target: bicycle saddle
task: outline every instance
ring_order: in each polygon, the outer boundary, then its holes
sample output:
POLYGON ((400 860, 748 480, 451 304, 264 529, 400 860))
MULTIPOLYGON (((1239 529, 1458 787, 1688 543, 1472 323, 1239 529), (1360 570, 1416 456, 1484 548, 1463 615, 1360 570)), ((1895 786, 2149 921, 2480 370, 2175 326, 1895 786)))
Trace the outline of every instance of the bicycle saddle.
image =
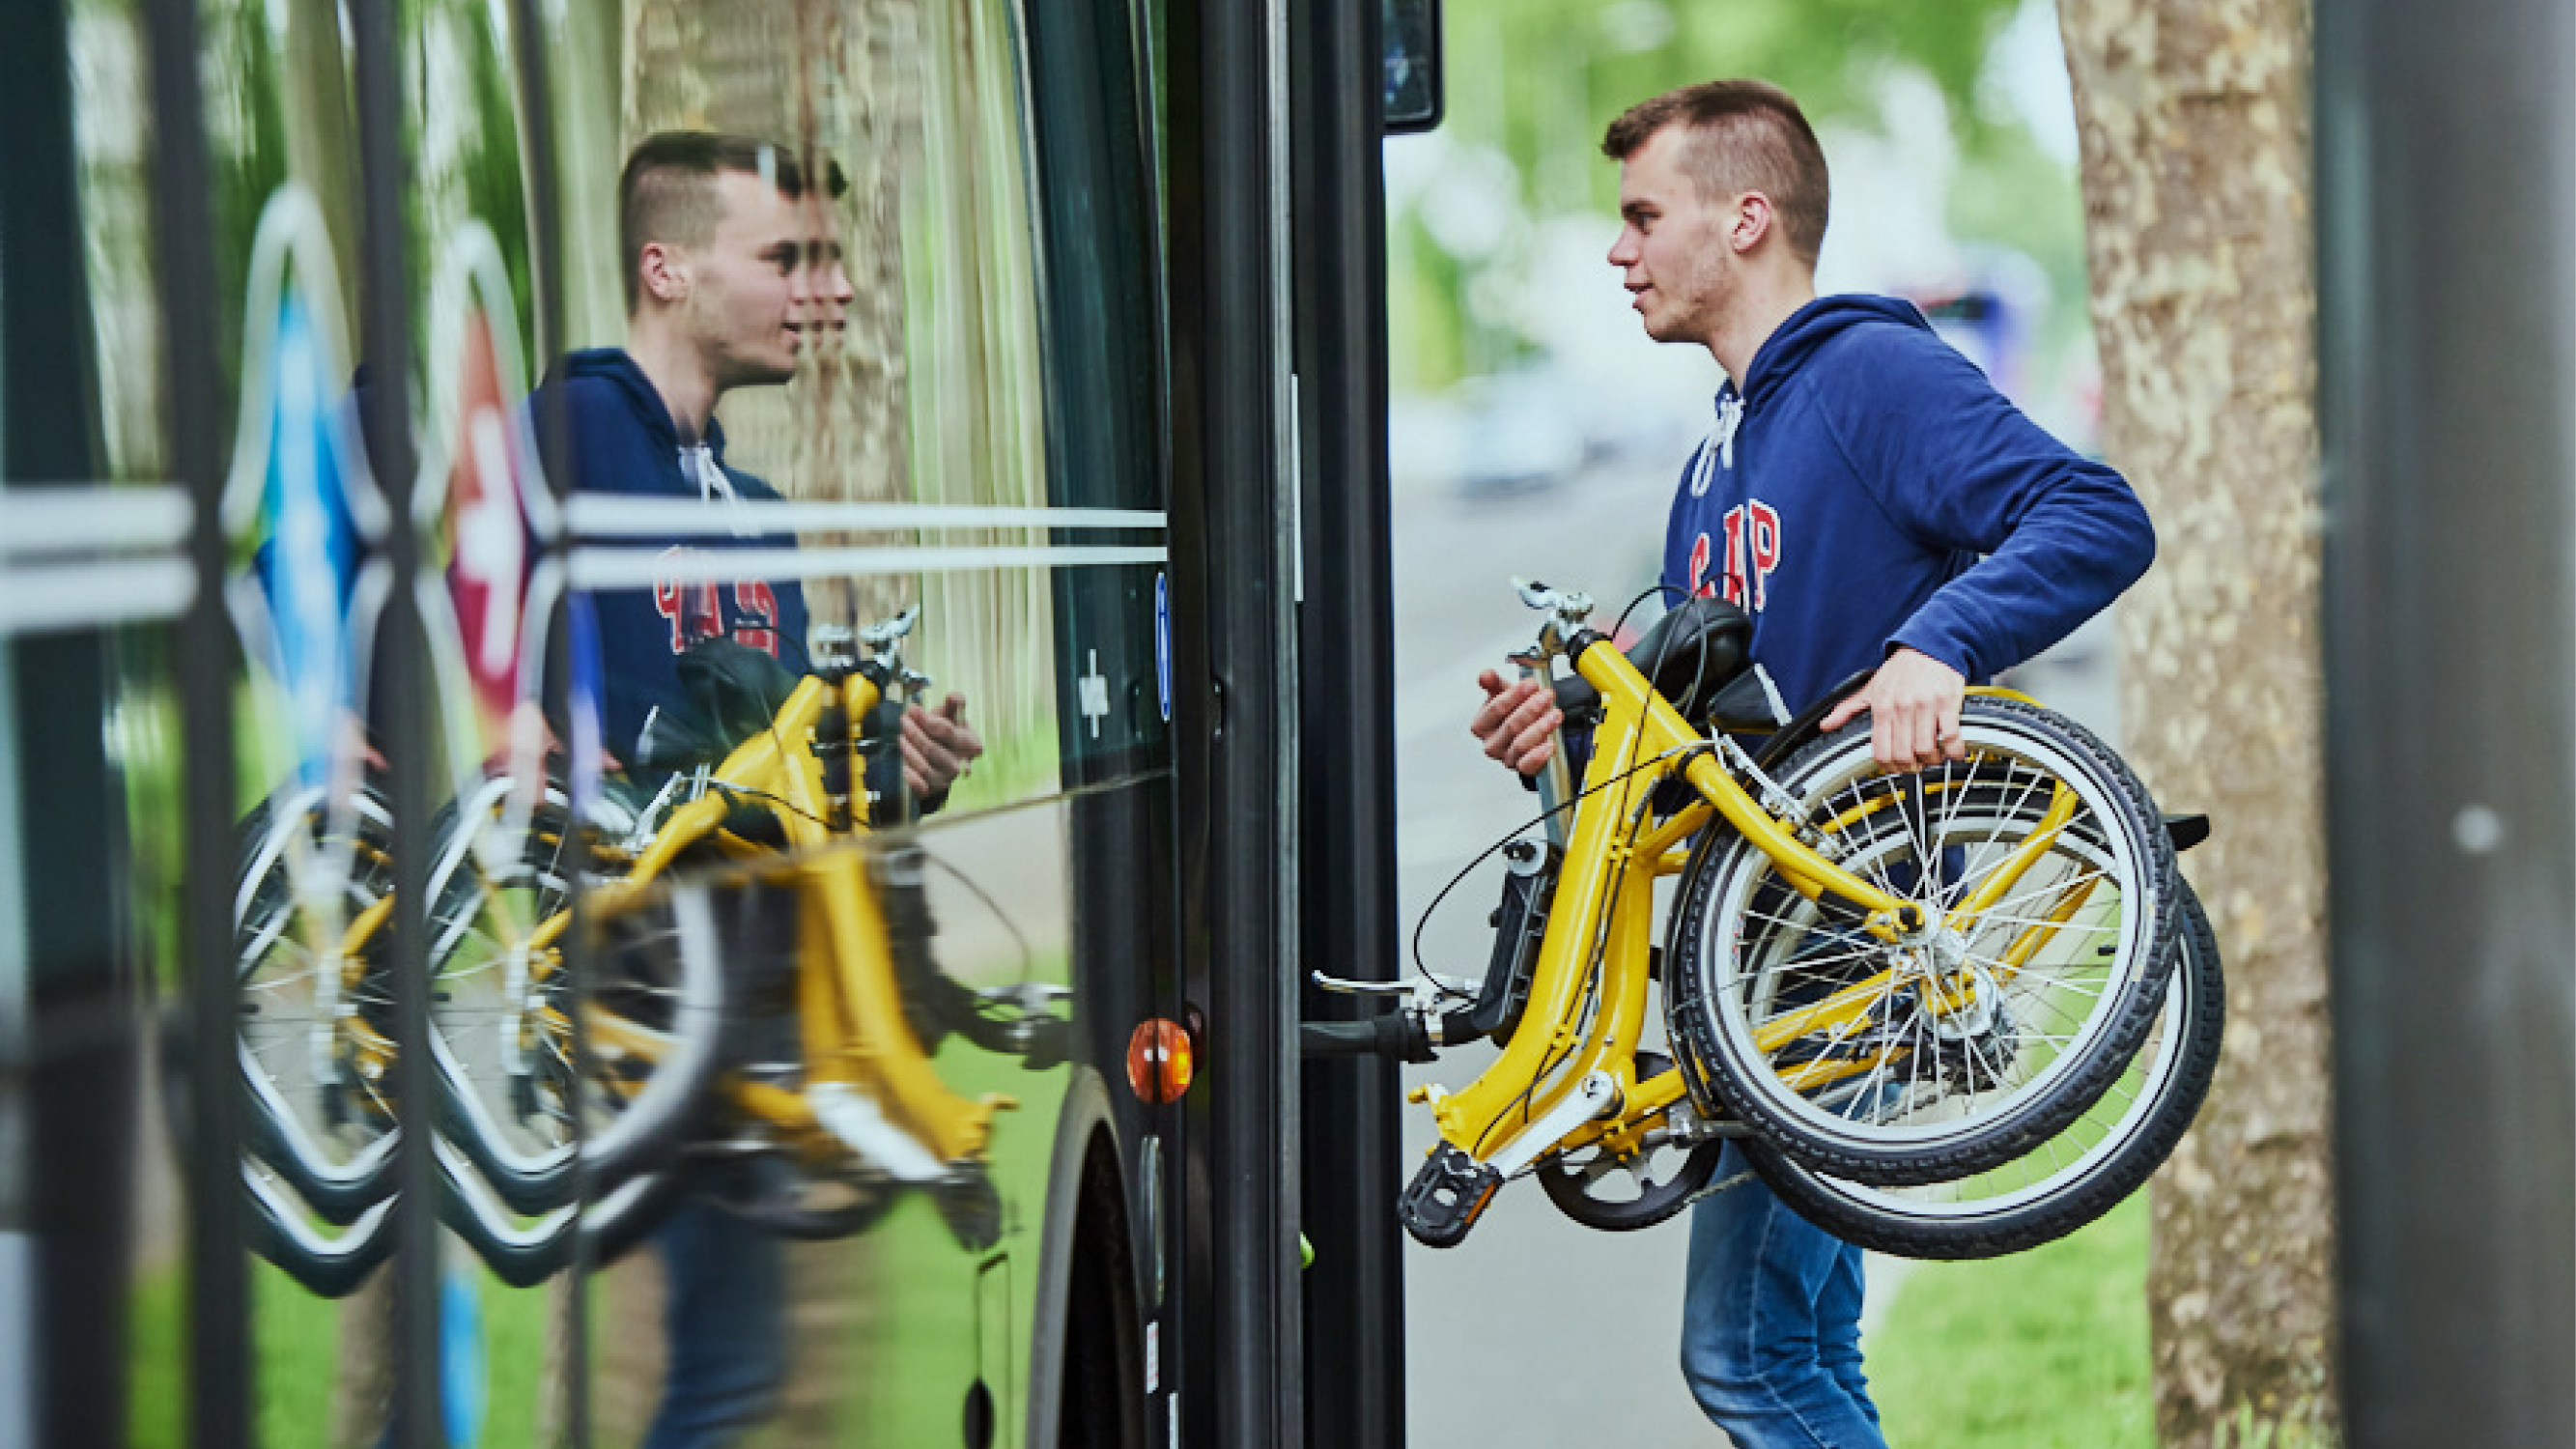
MULTIPOLYGON (((1743 672, 1750 629, 1750 617, 1736 604, 1711 596, 1693 596, 1663 616, 1626 652, 1626 657, 1687 720, 1705 720, 1721 688, 1743 672)), ((1571 715, 1597 708, 1598 692, 1578 674, 1569 674, 1554 683, 1559 708, 1571 715)))
POLYGON ((637 746, 637 767, 667 771, 718 763, 745 739, 767 727, 797 685, 799 676, 765 652, 719 636, 696 644, 676 662, 678 678, 693 707, 686 710, 657 710, 637 746))

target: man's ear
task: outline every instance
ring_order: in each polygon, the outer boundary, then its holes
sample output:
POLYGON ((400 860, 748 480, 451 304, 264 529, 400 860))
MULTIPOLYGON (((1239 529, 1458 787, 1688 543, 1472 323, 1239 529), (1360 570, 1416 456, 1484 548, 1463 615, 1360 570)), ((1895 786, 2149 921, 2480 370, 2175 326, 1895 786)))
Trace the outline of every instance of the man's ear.
POLYGON ((691 279, 684 253, 665 242, 645 242, 638 253, 639 294, 667 304, 681 301, 688 295, 691 279))
POLYGON ((1776 216, 1768 197, 1758 192, 1749 192, 1737 197, 1733 221, 1728 234, 1731 248, 1739 254, 1749 254, 1775 228, 1776 216))

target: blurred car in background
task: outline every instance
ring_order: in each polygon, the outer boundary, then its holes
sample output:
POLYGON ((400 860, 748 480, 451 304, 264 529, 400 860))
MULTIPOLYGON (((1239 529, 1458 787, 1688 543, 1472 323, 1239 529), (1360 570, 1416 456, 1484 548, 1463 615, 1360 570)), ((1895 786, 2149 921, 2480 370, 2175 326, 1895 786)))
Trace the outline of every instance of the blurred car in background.
POLYGON ((1540 490, 1577 475, 1590 458, 1582 423, 1583 401, 1563 376, 1552 370, 1529 370, 1470 380, 1459 387, 1458 490, 1471 497, 1496 497, 1540 490))

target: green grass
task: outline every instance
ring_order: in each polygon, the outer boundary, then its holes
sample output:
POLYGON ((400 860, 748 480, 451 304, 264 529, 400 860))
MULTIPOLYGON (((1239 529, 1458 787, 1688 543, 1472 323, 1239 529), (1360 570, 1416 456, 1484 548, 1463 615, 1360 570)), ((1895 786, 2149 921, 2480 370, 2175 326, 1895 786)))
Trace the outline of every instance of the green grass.
POLYGON ((2029 1252, 1978 1263, 1923 1263, 1901 1283, 1886 1324, 1866 1345, 1872 1390, 1892 1445, 1905 1449, 2154 1449, 2153 1410, 2145 1284, 2148 1251, 2147 1200, 2140 1194, 2075 1235, 2029 1252))
MULTIPOLYGON (((344 1318, 343 1304, 310 1296, 273 1266, 257 1261, 251 1265, 254 1412, 259 1442, 277 1449, 324 1445, 329 1441, 345 1334, 370 1331, 344 1318)), ((137 1276, 132 1304, 129 1394, 130 1442, 139 1449, 175 1448, 184 1441, 186 1308, 182 1274, 173 1266, 137 1276)), ((482 1449, 523 1449, 532 1445, 547 1313, 545 1289, 512 1290, 478 1271, 486 1403, 482 1449)))
MULTIPOLYGON (((936 1056, 937 1069, 953 1091, 970 1098, 991 1091, 1013 1096, 1024 1106, 997 1115, 991 1161, 994 1185, 1007 1205, 999 1254, 982 1260, 961 1248, 927 1196, 915 1191, 852 1246, 871 1260, 872 1329, 858 1334, 854 1392, 838 1416, 840 1444, 935 1445, 957 1442, 964 1393, 984 1360, 1001 1427, 998 1443, 1016 1445, 1025 1416, 1027 1334, 1035 1309, 1040 1234, 1044 1221, 1053 1129, 1070 1071, 1025 1072, 1014 1062, 951 1037, 936 1056)), ((1041 960, 1037 976, 1063 980, 1061 961, 1041 960)))

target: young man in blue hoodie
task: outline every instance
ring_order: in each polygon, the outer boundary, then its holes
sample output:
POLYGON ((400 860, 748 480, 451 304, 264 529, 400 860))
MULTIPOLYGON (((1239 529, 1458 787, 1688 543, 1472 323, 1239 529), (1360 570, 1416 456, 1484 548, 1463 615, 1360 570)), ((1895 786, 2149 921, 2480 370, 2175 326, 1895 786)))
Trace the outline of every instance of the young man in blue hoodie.
MULTIPOLYGON (((715 505, 779 500, 775 488, 728 462, 716 403, 731 389, 788 382, 804 350, 836 340, 853 293, 818 188, 789 153, 758 141, 703 132, 669 132, 649 137, 630 154, 620 184, 620 244, 628 315, 626 347, 576 351, 564 359, 544 387, 562 396, 576 491, 657 499, 700 499, 715 505)), ((687 710, 676 662, 691 646, 719 635, 762 650, 800 674, 807 668, 808 615, 800 585, 794 579, 699 581, 680 566, 705 549, 791 545, 748 517, 728 518, 726 533, 665 539, 674 570, 652 588, 602 591, 593 597, 601 659, 603 745, 618 760, 636 760, 655 713, 687 710)), ((908 711, 901 740, 908 784, 917 799, 936 800, 982 749, 953 695, 941 709, 908 711)))
MULTIPOLYGON (((1651 337, 1706 347, 1725 371, 1714 428, 1685 465, 1667 523, 1662 580, 1670 596, 1721 593, 1751 615, 1750 659, 1766 668, 1789 711, 1803 711, 1856 672, 1875 668, 1874 678, 1825 717, 1827 729, 1867 714, 1876 761, 1898 771, 1959 757, 1963 691, 2060 640, 2143 574, 2154 552, 2151 525, 2127 483, 2034 426, 1901 300, 1815 294, 1814 273, 1830 196, 1822 149, 1792 98, 1762 81, 1730 80, 1685 87, 1637 104, 1610 126, 1603 150, 1621 163, 1621 231, 1610 254, 1651 337)), ((1693 1209, 1682 1350, 1682 1370, 1702 1408, 1744 1449, 1886 1449, 1860 1365, 1861 1252, 1799 1219, 1757 1180, 1713 1194, 1693 1209)), ((1561 717, 1547 692, 1486 670, 1479 681, 1488 699, 1471 726, 1488 754, 1526 774, 1546 764, 1561 717)), ((1746 1170, 1730 1146, 1719 1178, 1746 1170)))
MULTIPOLYGON (((560 399, 576 492, 704 502, 726 525, 720 533, 666 539, 674 574, 649 589, 603 590, 591 596, 599 645, 602 746, 619 761, 644 758, 658 713, 688 712, 677 662, 693 645, 720 636, 768 653, 799 674, 807 669, 808 611, 797 580, 747 577, 705 583, 679 568, 697 551, 792 544, 792 536, 767 538, 742 504, 778 500, 772 486, 727 462, 715 407, 731 389, 787 383, 805 349, 835 341, 853 294, 821 195, 792 156, 764 143, 698 131, 652 135, 631 153, 620 180, 620 242, 628 307, 627 346, 572 353, 544 385, 560 399)), ((656 1235, 667 1278, 668 1373, 646 1449, 690 1449, 727 1443, 768 1413, 787 1372, 784 1265, 776 1238, 703 1196, 691 1195, 656 1235)), ((940 710, 909 709, 901 738, 906 782, 916 799, 935 803, 983 750, 954 694, 940 710)), ((558 403, 539 397, 537 417, 558 403)))

